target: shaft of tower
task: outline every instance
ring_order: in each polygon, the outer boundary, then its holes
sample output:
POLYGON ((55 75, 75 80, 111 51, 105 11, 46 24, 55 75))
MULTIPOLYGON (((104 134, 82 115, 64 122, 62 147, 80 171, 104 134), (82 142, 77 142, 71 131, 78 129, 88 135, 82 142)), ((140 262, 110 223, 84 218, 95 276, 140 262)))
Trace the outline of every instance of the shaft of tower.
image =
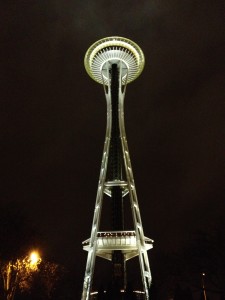
MULTIPOLYGON (((119 79, 120 71, 117 64, 112 64, 110 71, 111 75, 111 108, 112 120, 111 135, 110 144, 109 157, 108 174, 109 172, 108 180, 115 182, 117 180, 122 181, 122 148, 120 135, 119 122, 119 115, 118 117, 119 109, 119 79)), ((120 186, 113 186, 112 189, 112 230, 124 230, 124 222, 123 203, 122 190, 120 186)))
POLYGON ((119 107, 119 77, 118 79, 119 74, 118 65, 116 64, 112 64, 110 71, 111 75, 111 106, 112 122, 111 135, 110 148, 109 157, 108 176, 108 180, 122 180, 122 149, 120 136, 119 121, 118 113, 119 107))
MULTIPOLYGON (((120 65, 113 63, 110 68, 111 78, 111 106, 112 120, 111 137, 109 157, 109 170, 111 174, 110 180, 113 181, 119 180, 120 182, 122 179, 122 147, 120 134, 119 117, 119 78, 121 75, 121 70, 120 65)), ((124 290, 126 286, 125 278, 126 278, 125 272, 126 272, 124 255, 121 250, 114 250, 112 254, 112 290, 115 296, 119 299, 120 290, 124 290)), ((124 231, 124 216, 123 201, 122 190, 120 186, 113 186, 112 189, 111 201, 112 203, 112 231, 124 231)))

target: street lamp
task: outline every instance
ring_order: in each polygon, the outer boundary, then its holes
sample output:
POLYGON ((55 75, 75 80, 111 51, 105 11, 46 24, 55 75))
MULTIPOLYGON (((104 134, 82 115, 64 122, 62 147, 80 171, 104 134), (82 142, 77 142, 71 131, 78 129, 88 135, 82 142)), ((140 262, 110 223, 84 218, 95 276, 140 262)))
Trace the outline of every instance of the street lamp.
POLYGON ((205 286, 205 279, 204 281, 206 274, 204 272, 200 274, 203 276, 201 276, 202 280, 202 287, 204 300, 207 300, 205 286))
POLYGON ((41 258, 38 252, 36 251, 32 251, 29 256, 28 258, 28 262, 29 266, 31 269, 32 270, 36 270, 38 265, 41 261, 41 258))

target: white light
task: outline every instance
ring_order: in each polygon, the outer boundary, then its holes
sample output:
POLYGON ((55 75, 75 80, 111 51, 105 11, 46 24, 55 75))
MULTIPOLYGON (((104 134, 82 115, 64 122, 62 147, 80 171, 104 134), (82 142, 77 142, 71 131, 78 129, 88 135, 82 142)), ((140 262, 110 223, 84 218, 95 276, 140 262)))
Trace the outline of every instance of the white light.
POLYGON ((39 254, 35 251, 31 253, 30 258, 30 263, 33 264, 37 264, 40 258, 39 254))

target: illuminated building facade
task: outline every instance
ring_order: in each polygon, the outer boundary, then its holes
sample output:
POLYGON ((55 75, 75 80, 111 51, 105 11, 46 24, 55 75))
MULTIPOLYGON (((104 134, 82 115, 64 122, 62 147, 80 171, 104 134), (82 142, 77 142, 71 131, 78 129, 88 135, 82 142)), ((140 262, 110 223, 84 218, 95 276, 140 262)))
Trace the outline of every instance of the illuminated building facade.
POLYGON ((85 68, 90 77, 99 83, 103 84, 107 106, 107 120, 106 133, 102 159, 92 226, 90 238, 83 242, 83 248, 88 252, 86 268, 83 287, 82 300, 87 300, 91 299, 91 292, 96 256, 98 256, 110 261, 112 265, 112 278, 110 299, 120 300, 124 298, 121 296, 126 287, 126 261, 138 255, 143 286, 143 299, 149 299, 149 290, 151 283, 151 275, 147 251, 152 248, 153 240, 144 236, 143 229, 135 185, 127 142, 124 123, 124 99, 127 84, 136 79, 142 72, 144 65, 144 56, 142 51, 139 46, 132 41, 121 37, 109 37, 100 40, 93 44, 88 50, 85 56, 85 68), (101 213, 104 200, 109 197, 111 201, 112 222, 110 231, 99 231, 100 225, 101 213), (124 217, 124 198, 129 198, 131 207, 133 223, 133 230, 125 230, 124 217))

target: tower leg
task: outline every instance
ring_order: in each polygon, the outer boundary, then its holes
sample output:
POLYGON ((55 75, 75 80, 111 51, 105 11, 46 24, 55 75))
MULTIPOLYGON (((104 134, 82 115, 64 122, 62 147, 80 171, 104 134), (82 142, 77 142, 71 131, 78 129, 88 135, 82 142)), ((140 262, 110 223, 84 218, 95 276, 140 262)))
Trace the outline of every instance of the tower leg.
POLYGON ((146 248, 145 243, 145 239, 142 224, 138 201, 136 191, 132 168, 126 136, 124 121, 124 99, 125 91, 122 90, 122 77, 120 80, 119 97, 120 101, 119 102, 119 118, 120 134, 122 146, 126 174, 129 191, 132 212, 134 225, 135 229, 138 248, 139 260, 141 271, 142 279, 145 295, 145 299, 148 300, 149 298, 149 291, 152 279, 150 269, 148 257, 146 248))
POLYGON ((107 98, 107 123, 106 134, 102 158, 100 174, 98 185, 96 200, 93 220, 90 240, 85 274, 84 279, 83 289, 82 296, 81 300, 89 300, 91 289, 94 271, 97 247, 97 236, 99 229, 100 221, 104 191, 104 186, 106 178, 107 167, 109 152, 110 139, 111 125, 111 107, 110 100, 111 99, 107 98))

